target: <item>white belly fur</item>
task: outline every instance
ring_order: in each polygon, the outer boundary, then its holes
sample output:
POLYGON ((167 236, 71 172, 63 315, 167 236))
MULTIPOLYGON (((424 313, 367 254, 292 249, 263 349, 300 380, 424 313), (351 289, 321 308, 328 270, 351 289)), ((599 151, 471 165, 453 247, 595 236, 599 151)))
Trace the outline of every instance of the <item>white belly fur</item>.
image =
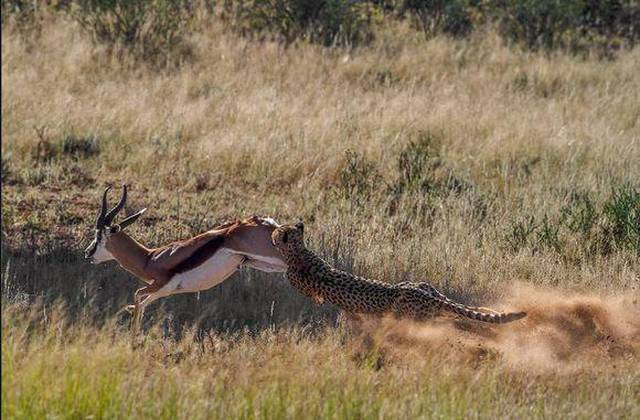
POLYGON ((221 283, 237 270, 245 258, 241 255, 235 254, 226 248, 221 248, 217 252, 201 265, 191 270, 173 276, 169 283, 163 288, 165 292, 172 293, 180 293, 195 292, 209 289, 221 283))
POLYGON ((250 259, 243 264, 261 271, 270 272, 283 272, 287 270, 287 264, 282 260, 277 258, 264 256, 259 255, 255 254, 246 253, 245 256, 250 259))

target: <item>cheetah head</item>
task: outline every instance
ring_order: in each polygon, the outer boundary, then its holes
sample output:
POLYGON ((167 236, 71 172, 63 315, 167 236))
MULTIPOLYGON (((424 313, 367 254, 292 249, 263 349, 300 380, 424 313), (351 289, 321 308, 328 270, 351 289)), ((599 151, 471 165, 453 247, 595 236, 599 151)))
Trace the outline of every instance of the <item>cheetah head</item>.
POLYGON ((290 253, 304 248, 304 225, 302 221, 295 224, 285 224, 275 229, 272 233, 272 244, 285 256, 290 253))

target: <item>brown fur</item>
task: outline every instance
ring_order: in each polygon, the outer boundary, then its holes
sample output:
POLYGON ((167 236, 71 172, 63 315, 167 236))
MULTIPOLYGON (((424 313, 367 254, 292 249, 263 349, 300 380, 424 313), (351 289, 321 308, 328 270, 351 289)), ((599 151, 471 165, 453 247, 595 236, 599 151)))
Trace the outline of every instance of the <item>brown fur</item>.
POLYGON ((122 231, 112 235, 108 238, 106 246, 122 267, 133 274, 159 289, 171 279, 175 274, 191 270, 204 262, 225 244, 233 248, 234 242, 233 235, 239 233, 241 228, 249 226, 260 226, 260 220, 256 215, 244 220, 235 219, 215 227, 209 231, 183 241, 176 241, 161 247, 153 249, 148 249, 122 231))
POLYGON ((106 248, 122 267, 147 283, 147 286, 138 289, 134 295, 134 304, 126 308, 134 310, 134 323, 138 322, 141 315, 141 303, 159 291, 177 274, 192 270, 205 262, 224 246, 235 252, 248 255, 243 262, 252 267, 264 269, 255 265, 249 256, 258 254, 262 256, 281 260, 280 255, 268 240, 274 227, 255 215, 245 220, 236 219, 220 225, 207 232, 183 241, 177 241, 155 249, 148 249, 121 230, 107 237, 106 248), (269 229, 265 237, 255 229, 269 229))

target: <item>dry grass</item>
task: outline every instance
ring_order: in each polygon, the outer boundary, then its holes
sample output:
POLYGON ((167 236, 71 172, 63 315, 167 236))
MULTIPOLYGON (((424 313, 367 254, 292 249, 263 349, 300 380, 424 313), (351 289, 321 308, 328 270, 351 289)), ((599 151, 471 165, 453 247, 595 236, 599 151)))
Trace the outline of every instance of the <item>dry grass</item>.
MULTIPOLYGON (((145 348, 133 352, 114 312, 129 296, 136 283, 117 269, 84 265, 77 252, 89 234, 99 192, 106 183, 131 183, 130 211, 147 205, 152 211, 131 233, 150 244, 201 231, 222 219, 254 213, 268 214, 281 221, 305 218, 313 247, 344 268, 389 281, 428 280, 467 303, 508 304, 507 291, 516 281, 554 290, 623 294, 637 298, 640 250, 617 241, 610 219, 601 214, 589 228, 571 230, 562 215, 580 208, 586 196, 600 215, 621 187, 640 188, 640 71, 640 48, 621 52, 613 62, 529 53, 506 47, 489 31, 460 42, 440 37, 427 41, 406 27, 381 28, 374 45, 349 52, 299 44, 286 49, 272 43, 253 43, 229 35, 213 23, 191 36, 195 58, 178 69, 159 71, 106 57, 74 24, 48 16, 39 36, 25 34, 5 24, 2 30, 3 290, 28 301, 44 294, 45 305, 62 298, 68 309, 44 323, 41 311, 28 314, 13 302, 3 304, 3 413, 13 417, 69 416, 224 417, 501 417, 638 417, 638 349, 591 363, 578 361, 579 369, 566 374, 525 372, 510 368, 500 348, 487 361, 444 363, 442 353, 409 351, 406 359, 387 355, 379 371, 375 347, 362 350, 349 334, 331 326, 335 310, 313 308, 288 287, 281 278, 244 271, 219 289, 201 295, 167 298, 164 307, 176 326, 202 316, 215 337, 205 345, 188 334, 177 341, 151 327, 145 348), (416 149, 417 173, 429 175, 416 184, 404 182, 399 158, 416 149), (533 219, 536 230, 525 239, 513 232, 533 219), (324 320, 326 325, 306 331, 309 319, 324 320), (349 166, 347 150, 356 152, 355 166, 349 166), (252 331, 231 333, 246 324, 252 331)), ((162 312, 151 310, 150 315, 162 320, 162 312)))
POLYGON ((636 359, 630 354, 616 357, 614 363, 606 363, 614 356, 598 354, 608 346, 595 345, 593 356, 568 358, 567 365, 574 361, 573 369, 564 368, 562 363, 528 365, 533 360, 542 361, 531 348, 520 356, 513 350, 499 353, 479 345, 459 350, 454 336, 444 339, 441 323, 430 327, 387 324, 386 331, 378 325, 364 341, 340 328, 328 327, 312 334, 299 327, 267 329, 253 335, 244 333, 231 335, 213 333, 199 339, 190 333, 181 341, 162 339, 162 328, 148 330, 145 346, 132 351, 125 331, 112 322, 99 329, 79 321, 70 326, 59 308, 49 308, 44 320, 41 306, 25 316, 24 309, 6 305, 3 309, 2 414, 10 418, 77 417, 244 418, 396 418, 400 417, 475 418, 511 418, 560 416, 564 418, 636 418, 639 414, 637 385, 640 380, 636 359), (518 359, 522 364, 514 364, 510 357, 518 359))

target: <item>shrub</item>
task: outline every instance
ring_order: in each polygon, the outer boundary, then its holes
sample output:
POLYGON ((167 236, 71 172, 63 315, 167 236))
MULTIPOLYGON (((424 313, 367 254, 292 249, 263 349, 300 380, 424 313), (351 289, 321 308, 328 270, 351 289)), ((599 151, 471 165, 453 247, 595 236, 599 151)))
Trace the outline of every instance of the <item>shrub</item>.
POLYGON ((397 158, 396 175, 394 180, 386 186, 389 199, 386 204, 386 214, 395 215, 402 206, 403 217, 428 225, 432 223, 436 214, 442 206, 445 200, 451 197, 461 198, 467 201, 471 211, 470 216, 477 220, 484 218, 486 213, 484 198, 475 191, 473 185, 457 175, 440 155, 440 139, 428 131, 419 131, 415 139, 408 142, 400 151, 397 158))
POLYGON ((63 0, 56 2, 46 2, 30 0, 0 0, 0 9, 1 21, 3 28, 9 24, 8 26, 16 28, 21 35, 32 35, 39 36, 41 32, 44 12, 48 10, 53 12, 63 9, 67 3, 63 0))
POLYGON ((0 3, 0 15, 3 26, 9 17, 14 17, 18 21, 30 20, 35 11, 36 6, 35 2, 23 0, 2 0, 0 3))
POLYGON ((561 208, 561 221, 572 233, 579 233, 586 236, 589 235, 596 224, 599 216, 595 206, 587 193, 573 193, 570 198, 570 203, 561 208))
POLYGON ((2 156, 1 158, 0 175, 0 179, 2 184, 7 185, 11 185, 15 183, 15 180, 13 174, 12 164, 10 156, 2 156))
POLYGON ((509 233, 507 234, 505 238, 512 251, 516 252, 528 246, 530 242, 530 238, 536 231, 537 227, 534 216, 529 216, 523 220, 512 223, 509 233))
POLYGON ((640 39, 640 4, 630 0, 607 0, 603 1, 587 0, 505 0, 490 2, 489 12, 498 22, 502 35, 508 39, 522 44, 531 49, 569 48, 575 50, 603 46, 608 47, 621 42, 633 44, 640 39))
POLYGON ((470 33, 473 28, 470 10, 470 0, 406 0, 402 2, 400 14, 407 14, 411 17, 413 24, 428 36, 432 36, 443 33, 455 36, 464 36, 470 33))
POLYGON ((551 48, 558 46, 566 37, 578 19, 580 12, 580 1, 548 0, 507 0, 504 4, 499 19, 502 34, 511 40, 524 43, 528 48, 535 49, 540 47, 551 48))
POLYGON ((552 222, 545 213, 541 224, 536 232, 537 236, 538 245, 544 247, 553 249, 557 252, 561 252, 561 242, 559 238, 560 225, 552 222))
POLYGON ((98 154, 100 151, 98 140, 95 136, 79 137, 73 134, 71 134, 64 137, 61 146, 61 150, 62 154, 74 157, 75 158, 87 158, 98 154))
POLYGON ((614 190, 611 196, 604 205, 603 214, 614 241, 618 246, 636 251, 640 256, 640 190, 629 185, 625 185, 614 190))
POLYGON ((223 20, 235 30, 245 36, 270 35, 288 44, 299 39, 303 39, 326 46, 338 45, 345 46, 354 46, 358 44, 367 43, 372 40, 371 24, 374 16, 374 6, 362 2, 340 0, 225 0, 222 15, 223 20))
POLYGON ((397 163, 398 175, 395 188, 397 192, 409 190, 414 190, 429 191, 435 187, 434 183, 433 174, 434 170, 441 165, 437 150, 437 143, 435 137, 429 133, 422 133, 416 141, 409 142, 400 152, 397 163))
POLYGON ((545 249, 551 249, 558 253, 562 252, 563 244, 560 236, 562 225, 561 223, 554 223, 548 215, 544 214, 541 221, 538 222, 534 216, 530 215, 521 220, 511 223, 510 230, 505 234, 505 239, 508 246, 513 252, 517 252, 525 248, 530 248, 533 253, 545 249))
POLYGON ((640 38, 640 2, 631 0, 585 0, 578 23, 579 27, 583 28, 583 32, 590 32, 611 39, 617 37, 635 44, 640 38))
POLYGON ((357 205, 361 205, 368 201, 375 187, 380 184, 382 180, 376 169, 374 164, 366 160, 366 158, 351 150, 347 150, 345 154, 345 162, 339 176, 340 187, 339 191, 342 196, 357 205))
POLYGON ((195 15, 189 0, 140 0, 136 1, 120 0, 77 0, 72 7, 72 14, 81 27, 90 34, 95 42, 107 46, 108 51, 121 58, 125 54, 159 65, 167 65, 174 54, 179 62, 190 53, 184 38, 195 15))
POLYGON ((574 236, 579 246, 586 254, 591 255, 595 254, 606 255, 616 246, 621 249, 627 249, 634 251, 640 255, 640 189, 627 184, 614 189, 611 194, 598 209, 587 193, 573 193, 570 197, 570 202, 561 209, 560 214, 555 223, 545 214, 541 222, 536 222, 535 217, 531 215, 521 221, 512 223, 510 230, 505 235, 506 242, 514 252, 526 247, 532 247, 533 251, 539 248, 550 248, 558 252, 562 252, 563 238, 574 236))
POLYGON ((421 132, 416 140, 409 142, 400 152, 397 163, 398 178, 392 188, 395 194, 406 192, 418 192, 422 194, 429 194, 434 196, 445 197, 452 193, 458 194, 472 187, 469 183, 456 175, 444 162, 439 153, 439 139, 429 132, 421 132))
POLYGON ((71 134, 65 135, 60 141, 52 141, 46 131, 46 127, 36 127, 35 130, 38 137, 38 141, 35 148, 31 154, 34 161, 41 163, 45 163, 65 157, 70 157, 76 159, 85 158, 89 158, 100 153, 99 141, 94 135, 82 136, 71 134))

